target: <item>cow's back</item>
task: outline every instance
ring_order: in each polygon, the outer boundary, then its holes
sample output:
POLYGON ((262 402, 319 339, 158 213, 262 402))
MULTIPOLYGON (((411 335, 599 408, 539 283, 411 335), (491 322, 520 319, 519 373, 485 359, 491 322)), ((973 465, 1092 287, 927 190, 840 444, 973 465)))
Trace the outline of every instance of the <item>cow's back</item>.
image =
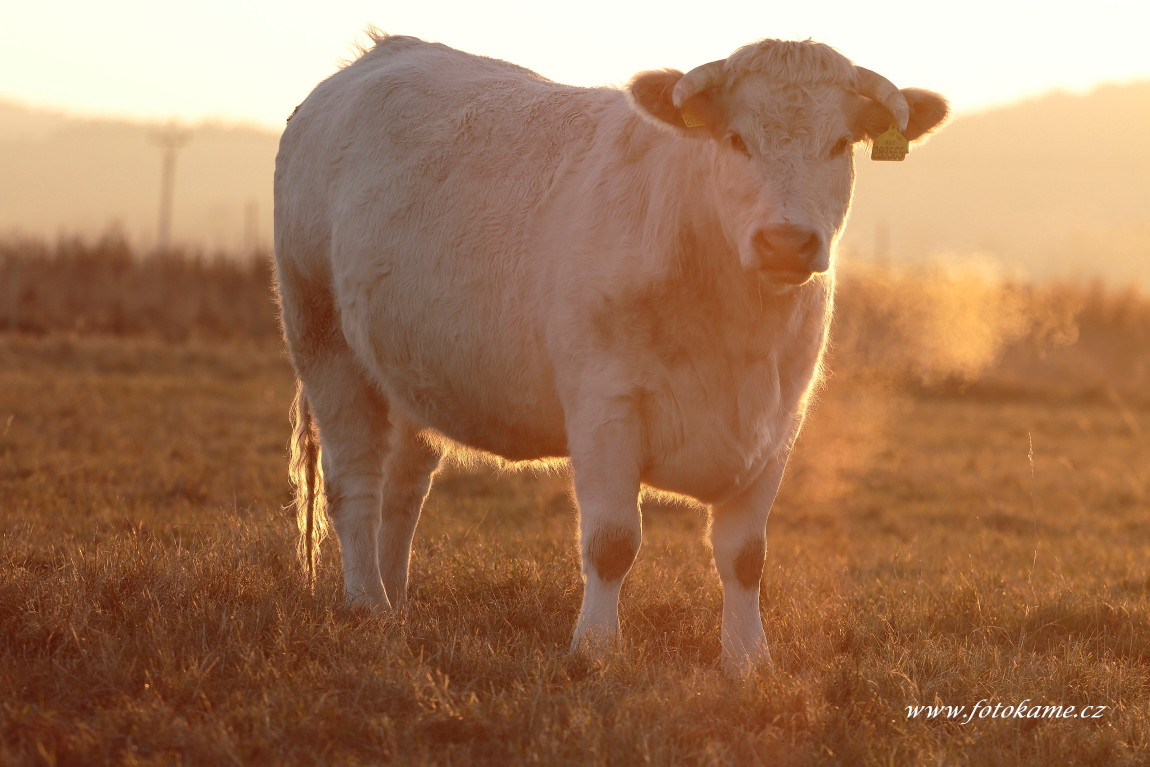
MULTIPOLYGON (((519 67, 407 38, 385 38, 357 61, 320 84, 296 112, 282 137, 276 172, 276 248, 281 282, 295 280, 328 289, 340 334, 387 395, 420 421, 462 442, 515 459, 560 454, 565 450, 563 419, 539 323, 556 290, 554 269, 529 248, 532 215, 542 206, 552 185, 579 157, 595 136, 594 113, 623 98, 617 91, 579 89, 555 84, 519 67)), ((291 310, 285 289, 285 324, 291 310)))
POLYGON ((329 230, 351 220, 387 223, 391 231, 436 234, 447 225, 460 230, 488 210, 504 229, 514 227, 545 193, 564 157, 577 156, 594 136, 594 121, 589 115, 600 102, 619 101, 620 93, 605 89, 579 89, 553 83, 521 67, 406 37, 386 37, 355 62, 323 81, 295 111, 282 137, 276 167, 277 234, 313 234, 312 229, 329 230), (450 210, 451 217, 434 216, 441 210, 450 210))

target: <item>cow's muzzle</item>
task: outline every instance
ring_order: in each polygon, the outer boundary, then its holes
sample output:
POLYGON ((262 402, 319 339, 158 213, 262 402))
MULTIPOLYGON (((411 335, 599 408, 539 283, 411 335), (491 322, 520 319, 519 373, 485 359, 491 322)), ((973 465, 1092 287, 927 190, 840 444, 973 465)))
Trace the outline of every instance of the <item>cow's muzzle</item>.
POLYGON ((826 272, 829 267, 829 252, 821 236, 813 228, 792 224, 780 224, 758 230, 752 237, 752 246, 755 262, 752 266, 760 271, 764 277, 773 282, 785 285, 797 285, 805 283, 814 274, 826 272))

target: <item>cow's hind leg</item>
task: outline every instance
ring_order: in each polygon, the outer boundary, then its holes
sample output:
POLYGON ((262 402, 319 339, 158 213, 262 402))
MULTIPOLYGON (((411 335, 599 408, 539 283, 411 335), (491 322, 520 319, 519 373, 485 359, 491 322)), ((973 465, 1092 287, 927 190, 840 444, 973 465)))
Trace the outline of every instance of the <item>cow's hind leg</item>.
POLYGON ((766 553, 766 521, 780 483, 786 459, 785 451, 780 457, 767 466, 761 475, 743 492, 731 500, 713 507, 710 535, 716 567, 723 587, 722 639, 722 661, 724 669, 734 674, 743 675, 771 663, 759 606, 760 584, 766 553))
POLYGON ((379 570, 379 544, 384 481, 384 467, 392 430, 387 401, 371 384, 344 337, 328 282, 294 266, 291 240, 278 244, 280 251, 277 264, 285 335, 306 402, 318 428, 327 512, 340 543, 346 602, 381 610, 391 608, 379 570))
POLYGON ((381 523, 385 458, 391 429, 386 401, 374 391, 348 352, 329 356, 321 368, 301 373, 305 393, 311 405, 320 432, 322 465, 328 513, 340 544, 346 600, 349 604, 385 610, 391 606, 383 586, 378 561, 378 545, 381 523))
POLYGON ((585 587, 582 606, 572 641, 572 651, 588 650, 598 654, 615 644, 619 635, 619 597, 623 581, 633 563, 641 542, 641 516, 638 503, 640 479, 640 452, 637 423, 626 414, 604 417, 599 414, 593 419, 569 419, 574 423, 592 424, 579 430, 568 427, 576 498, 579 508, 582 570, 585 587))
POLYGON ((390 448, 385 461, 385 477, 383 489, 382 516, 378 539, 378 557, 380 574, 392 606, 397 607, 405 602, 412 540, 423 503, 430 489, 432 477, 440 462, 442 451, 426 440, 412 424, 393 411, 390 448))

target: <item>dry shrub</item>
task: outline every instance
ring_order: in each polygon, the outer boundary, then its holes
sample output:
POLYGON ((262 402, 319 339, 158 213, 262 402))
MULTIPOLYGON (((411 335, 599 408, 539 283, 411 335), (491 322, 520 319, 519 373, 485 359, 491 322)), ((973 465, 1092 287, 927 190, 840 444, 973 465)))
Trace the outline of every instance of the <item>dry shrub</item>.
POLYGON ((62 237, 53 244, 29 240, 11 240, 0 243, 0 269, 4 286, 0 294, 0 327, 11 331, 37 334, 58 331, 157 337, 178 342, 194 338, 275 338, 278 333, 268 257, 233 257, 178 250, 155 256, 134 251, 121 231, 113 228, 91 243, 77 237, 62 237))

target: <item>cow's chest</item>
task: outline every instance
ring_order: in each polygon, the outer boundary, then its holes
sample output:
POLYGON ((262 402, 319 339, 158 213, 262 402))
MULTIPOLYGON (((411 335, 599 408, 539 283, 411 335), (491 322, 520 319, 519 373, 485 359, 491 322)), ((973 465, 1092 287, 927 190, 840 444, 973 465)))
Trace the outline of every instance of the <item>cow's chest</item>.
POLYGON ((817 361, 817 347, 801 357, 772 354, 760 359, 714 360, 705 355, 695 359, 692 367, 665 371, 662 381, 653 385, 642 415, 647 449, 645 481, 654 486, 712 502, 732 494, 756 476, 764 464, 788 446, 802 412, 804 401, 817 361))
POLYGON ((756 305, 742 313, 718 311, 712 308, 648 311, 646 322, 634 322, 616 331, 613 352, 620 355, 620 369, 626 371, 629 397, 637 403, 643 435, 645 483, 712 503, 730 496, 759 474, 763 465, 789 446, 801 417, 825 342, 828 293, 820 289, 802 295, 787 303, 777 300, 760 308, 756 305))

